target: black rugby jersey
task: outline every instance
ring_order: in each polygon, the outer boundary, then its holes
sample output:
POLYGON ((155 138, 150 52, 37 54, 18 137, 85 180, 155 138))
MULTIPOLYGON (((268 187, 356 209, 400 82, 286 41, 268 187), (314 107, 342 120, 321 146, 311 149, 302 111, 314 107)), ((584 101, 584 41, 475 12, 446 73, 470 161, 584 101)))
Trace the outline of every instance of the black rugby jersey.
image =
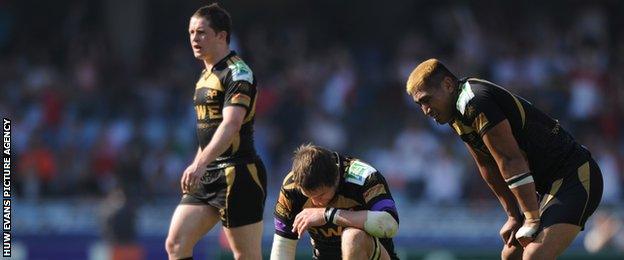
POLYGON ((552 182, 569 174, 576 173, 576 169, 589 158, 589 153, 584 147, 577 143, 571 135, 560 126, 559 122, 536 108, 531 103, 499 86, 488 81, 475 78, 460 79, 458 97, 456 103, 457 116, 449 124, 461 138, 465 142, 471 146, 476 152, 492 157, 482 139, 483 135, 495 125, 508 118, 513 135, 523 153, 528 160, 529 166, 535 181, 537 191, 543 194, 552 182))
MULTIPOLYGON (((328 207, 357 211, 361 210, 384 211, 389 212, 398 223, 399 219, 395 204, 385 179, 376 169, 364 162, 354 158, 341 156, 335 153, 338 158, 341 179, 335 195, 328 207)), ((315 207, 309 199, 301 193, 300 189, 295 187, 292 172, 285 177, 274 212, 275 220, 275 232, 280 236, 291 239, 298 239, 296 234, 291 231, 295 216, 305 208, 311 208, 315 207)), ((340 255, 341 249, 341 235, 344 227, 328 223, 322 226, 312 227, 308 229, 314 248, 318 250, 319 256, 328 255, 340 255)), ((392 259, 398 259, 394 249, 392 238, 380 238, 379 240, 388 252, 392 259)))
POLYGON ((207 146, 223 119, 222 111, 224 107, 233 105, 242 107, 246 109, 246 115, 240 130, 235 136, 230 147, 213 162, 208 166, 213 166, 224 163, 229 163, 241 161, 249 161, 256 156, 253 138, 253 126, 255 114, 255 107, 257 91, 255 78, 250 67, 232 50, 227 56, 215 64, 210 71, 204 70, 196 84, 194 99, 194 105, 197 117, 197 134, 200 146, 203 150, 207 146))

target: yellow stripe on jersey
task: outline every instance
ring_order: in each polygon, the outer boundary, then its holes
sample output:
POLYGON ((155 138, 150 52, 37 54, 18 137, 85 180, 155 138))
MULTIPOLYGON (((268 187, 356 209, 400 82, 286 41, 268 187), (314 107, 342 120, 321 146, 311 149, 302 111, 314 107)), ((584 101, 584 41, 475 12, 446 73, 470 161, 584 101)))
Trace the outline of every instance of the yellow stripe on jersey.
POLYGON ((582 220, 582 216, 584 216, 587 205, 589 201, 590 191, 590 178, 589 173, 590 175, 590 169, 589 162, 587 162, 578 168, 578 176, 579 180, 582 184, 587 194, 586 202, 581 215, 581 220, 580 220, 578 225, 580 226, 582 220))
POLYGON ((196 84, 196 89, 203 88, 207 88, 214 89, 220 91, 224 91, 224 89, 218 77, 213 73, 211 73, 207 78, 201 77, 196 84))
POLYGON ((240 104, 246 106, 244 107, 249 107, 251 102, 251 98, 247 95, 240 93, 236 93, 231 99, 230 103, 233 104, 240 104))
POLYGON ((559 179, 554 182, 553 183, 550 190, 546 195, 546 196, 542 201, 541 205, 540 206, 540 215, 549 207, 555 203, 557 201, 558 201, 555 197, 556 194, 562 185, 563 179, 559 179))
MULTIPOLYGON (((225 169, 225 173, 227 188, 226 193, 225 206, 225 210, 227 210, 230 208, 228 204, 230 194, 234 183, 236 171, 235 173, 235 166, 230 166, 225 169)), ((229 218, 230 220, 229 212, 225 212, 227 216, 228 214, 226 226, 230 227, 229 218)))
POLYGON ((484 113, 480 113, 475 119, 473 123, 473 124, 474 129, 477 129, 477 133, 481 133, 483 129, 487 126, 489 122, 487 118, 484 113))
POLYGON ((251 173, 251 177, 261 190, 264 195, 265 193, 264 189, 259 179, 258 173, 256 165, 252 163, 253 164, 247 164, 247 167, 250 173, 251 173))
MULTIPOLYGON (((248 114, 246 118, 245 118, 243 123, 246 123, 252 120, 255 114, 256 106, 255 102, 251 107, 251 111, 248 114)), ((258 93, 256 92, 254 99, 257 100, 257 97, 258 93)))
POLYGON ((232 141, 231 148, 232 148, 231 153, 232 155, 236 153, 239 150, 241 138, 240 137, 240 133, 236 133, 232 141))
POLYGON ((452 124, 452 126, 458 134, 458 135, 462 135, 467 134, 474 132, 474 130, 472 127, 465 125, 462 123, 457 119, 455 119, 452 124))
POLYGON ((522 128, 524 128, 526 120, 526 116, 524 108, 520 101, 514 96, 515 95, 510 94, 513 98, 519 111, 521 118, 522 124, 522 128))
POLYGON ((380 183, 372 187, 364 192, 364 197, 365 203, 367 203, 372 199, 378 196, 379 195, 387 193, 384 185, 380 183))

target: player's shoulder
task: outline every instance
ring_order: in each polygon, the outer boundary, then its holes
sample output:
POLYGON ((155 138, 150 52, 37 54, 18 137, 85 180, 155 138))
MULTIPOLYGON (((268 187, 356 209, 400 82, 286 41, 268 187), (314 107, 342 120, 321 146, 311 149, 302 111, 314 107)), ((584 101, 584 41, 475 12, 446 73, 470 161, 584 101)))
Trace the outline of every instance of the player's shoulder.
POLYGON ((240 81, 244 81, 253 84, 254 80, 253 72, 247 63, 241 59, 234 51, 226 61, 228 76, 232 82, 240 81))
POLYGON ((282 190, 290 192, 296 191, 294 180, 293 173, 291 170, 284 178, 282 182, 282 190))
POLYGON ((457 110, 463 115, 466 115, 466 112, 471 109, 471 105, 479 105, 477 103, 486 101, 492 97, 491 92, 495 90, 495 88, 500 88, 495 84, 486 80, 481 79, 477 78, 464 78, 459 81, 459 91, 457 100, 456 105, 457 110))
POLYGON ((350 183, 357 185, 362 186, 373 178, 379 174, 378 170, 368 163, 359 159, 354 158, 349 160, 349 162, 345 169, 344 178, 345 182, 350 183))

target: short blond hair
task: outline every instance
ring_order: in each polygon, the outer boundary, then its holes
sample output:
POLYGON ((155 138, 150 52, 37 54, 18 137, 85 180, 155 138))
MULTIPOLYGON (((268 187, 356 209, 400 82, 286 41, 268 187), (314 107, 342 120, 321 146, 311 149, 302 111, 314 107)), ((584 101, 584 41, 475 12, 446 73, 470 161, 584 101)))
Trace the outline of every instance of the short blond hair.
POLYGON ((409 95, 413 95, 417 89, 431 87, 435 87, 439 86, 444 77, 448 76, 456 80, 456 77, 447 69, 445 65, 441 63, 438 59, 432 58, 419 64, 411 73, 407 81, 406 86, 406 90, 409 95))

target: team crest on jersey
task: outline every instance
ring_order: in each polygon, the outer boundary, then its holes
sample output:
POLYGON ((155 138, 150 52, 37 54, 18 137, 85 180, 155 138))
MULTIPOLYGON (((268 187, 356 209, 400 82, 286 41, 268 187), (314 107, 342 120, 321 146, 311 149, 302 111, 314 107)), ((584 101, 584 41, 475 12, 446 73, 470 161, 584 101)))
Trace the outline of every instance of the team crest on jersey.
POLYGON ((465 115, 467 118, 471 118, 474 117, 475 111, 475 109, 473 105, 467 105, 465 111, 465 115))
POLYGON ((250 82, 248 83, 253 84, 253 74, 250 68, 243 61, 239 60, 228 66, 232 72, 232 80, 235 81, 241 81, 239 80, 250 82))
POLYGON ((218 95, 218 91, 213 89, 209 89, 206 93, 206 97, 209 99, 213 99, 218 95))
POLYGON ((358 160, 355 160, 349 167, 346 174, 345 179, 348 182, 360 185, 363 185, 367 177, 373 173, 378 171, 370 165, 365 163, 358 160))

